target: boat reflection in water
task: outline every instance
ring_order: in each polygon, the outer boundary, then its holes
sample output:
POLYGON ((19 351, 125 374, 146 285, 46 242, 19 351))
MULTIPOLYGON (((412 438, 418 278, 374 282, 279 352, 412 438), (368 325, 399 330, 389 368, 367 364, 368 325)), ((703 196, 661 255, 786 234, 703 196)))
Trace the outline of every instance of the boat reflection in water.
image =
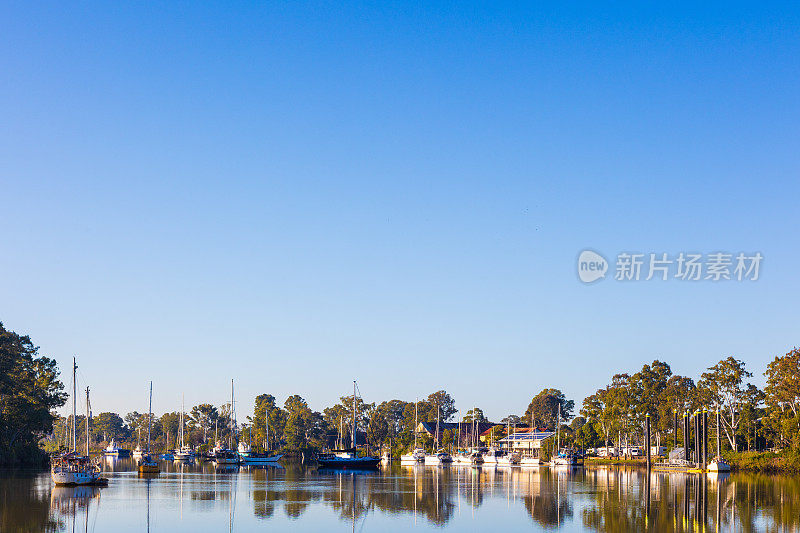
POLYGON ((51 510, 57 518, 60 530, 66 529, 68 523, 71 531, 89 531, 90 513, 90 507, 94 507, 94 514, 99 513, 100 488, 96 486, 87 486, 54 486, 51 491, 50 504, 51 510), (92 500, 96 500, 96 506, 91 506, 92 500))
POLYGON ((102 531, 137 519, 137 530, 144 530, 148 513, 157 531, 225 530, 254 531, 268 527, 306 531, 355 527, 364 531, 403 530, 414 527, 424 530, 481 530, 501 522, 509 529, 615 531, 800 530, 800 480, 793 477, 737 474, 707 475, 653 472, 648 475, 644 469, 611 467, 559 468, 486 467, 390 466, 364 471, 316 468, 290 462, 282 466, 248 467, 219 470, 211 463, 174 465, 166 462, 159 477, 138 478, 133 460, 117 460, 113 472, 104 472, 110 479, 109 488, 52 486, 47 472, 23 479, 0 473, 0 490, 5 506, 0 509, 3 531, 71 531, 73 521, 77 531, 84 530, 88 514, 89 530, 102 531), (38 524, 26 529, 19 524, 38 524))

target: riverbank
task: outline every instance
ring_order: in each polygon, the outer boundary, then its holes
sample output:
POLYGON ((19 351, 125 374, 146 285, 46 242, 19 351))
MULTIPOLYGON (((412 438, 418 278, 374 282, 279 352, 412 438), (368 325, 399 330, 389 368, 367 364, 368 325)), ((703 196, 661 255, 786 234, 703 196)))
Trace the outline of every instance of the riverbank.
POLYGON ((735 453, 729 452, 723 454, 725 459, 731 466, 735 470, 745 472, 754 472, 784 474, 800 473, 800 455, 796 452, 790 451, 772 452, 767 451, 763 452, 743 452, 735 453))
MULTIPOLYGON (((779 474, 793 474, 800 473, 800 454, 791 451, 771 452, 742 452, 736 453, 728 452, 723 454, 725 459, 734 471, 779 474)), ((645 466, 647 461, 643 458, 633 458, 629 459, 619 458, 605 458, 589 457, 585 459, 585 466, 645 466)), ((658 459, 653 458, 653 463, 658 459)))

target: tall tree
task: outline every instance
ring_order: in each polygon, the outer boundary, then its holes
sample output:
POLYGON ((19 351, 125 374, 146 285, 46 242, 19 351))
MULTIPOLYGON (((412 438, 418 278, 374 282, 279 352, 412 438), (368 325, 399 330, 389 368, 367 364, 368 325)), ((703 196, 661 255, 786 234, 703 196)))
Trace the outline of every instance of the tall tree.
POLYGON ((38 453, 37 444, 38 439, 51 431, 53 423, 52 410, 64 404, 66 398, 55 361, 38 354, 38 349, 28 336, 22 336, 6 329, 0 322, 0 461, 8 461, 30 459, 38 453))
POLYGON ((522 417, 522 422, 529 423, 533 419, 533 424, 538 427, 541 426, 555 428, 557 416, 560 411, 562 421, 571 419, 573 415, 574 405, 574 400, 567 400, 565 396, 559 389, 549 388, 541 391, 532 399, 522 417))
POLYGON ((441 421, 445 422, 449 421, 456 412, 455 401, 450 394, 443 390, 442 390, 429 394, 427 402, 430 406, 430 410, 427 419, 430 422, 436 421, 438 415, 441 421))
POLYGON ((752 373, 748 372, 745 367, 745 363, 732 357, 728 357, 708 369, 708 372, 703 373, 698 383, 699 392, 703 400, 710 403, 717 409, 721 411, 721 420, 724 432, 732 449, 737 452, 736 435, 740 420, 740 409, 747 404, 748 396, 752 397, 745 383, 746 378, 752 377, 752 373))
POLYGON ((122 418, 117 413, 107 412, 103 412, 92 418, 93 431, 95 435, 106 435, 110 438, 121 439, 127 436, 128 431, 125 431, 124 422, 122 418))

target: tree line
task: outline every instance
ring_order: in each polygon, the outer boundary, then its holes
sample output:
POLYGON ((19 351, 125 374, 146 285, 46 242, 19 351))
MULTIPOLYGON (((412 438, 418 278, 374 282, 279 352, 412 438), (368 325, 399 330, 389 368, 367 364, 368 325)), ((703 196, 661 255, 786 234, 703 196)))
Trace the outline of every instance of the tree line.
MULTIPOLYGON (((584 448, 642 443, 645 418, 650 417, 655 444, 671 445, 680 434, 680 420, 675 427, 676 416, 704 408, 721 413, 721 432, 726 448, 734 451, 770 447, 800 449, 800 351, 796 348, 770 362, 765 371, 766 385, 762 390, 748 381, 753 375, 742 361, 730 356, 710 367, 696 379, 674 374, 667 363, 656 360, 633 373, 613 374, 609 383, 584 399, 576 416, 576 405, 557 388, 547 388, 534 395, 524 411, 511 414, 491 425, 480 407, 472 405, 459 416, 455 400, 446 390, 435 391, 419 401, 389 400, 371 404, 357 397, 358 442, 374 448, 389 445, 396 454, 414 446, 415 408, 419 422, 466 422, 461 427, 447 426, 436 436, 441 447, 454 447, 465 443, 465 435, 478 421, 493 440, 521 425, 553 430, 560 422, 563 443, 584 448)), ((207 402, 194 406, 186 413, 184 442, 200 450, 214 446, 215 441, 247 440, 256 448, 297 452, 352 445, 353 396, 342 396, 336 404, 316 412, 301 395, 291 395, 280 405, 274 395, 264 393, 255 398, 253 415, 232 424, 230 403, 217 406, 207 402)), ((0 322, 0 461, 23 462, 41 457, 40 446, 51 452, 66 445, 72 417, 61 417, 54 411, 67 400, 55 361, 40 354, 30 338, 5 329, 0 322)), ((146 439, 149 415, 133 411, 122 416, 108 411, 91 416, 89 440, 95 448, 114 438, 119 443, 132 447, 146 439)), ((152 448, 167 449, 176 446, 180 414, 171 411, 150 420, 152 448)), ((85 415, 77 415, 78 442, 85 443, 85 415)), ((418 435, 418 444, 432 447, 434 436, 427 433, 418 435)))

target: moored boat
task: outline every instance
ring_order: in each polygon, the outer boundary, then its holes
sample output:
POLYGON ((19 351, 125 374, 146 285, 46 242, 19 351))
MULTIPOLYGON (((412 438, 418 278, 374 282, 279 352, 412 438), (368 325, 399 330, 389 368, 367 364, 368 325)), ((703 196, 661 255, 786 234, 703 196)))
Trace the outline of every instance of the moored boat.
POLYGON ((89 446, 89 388, 85 389, 87 393, 86 440, 86 456, 77 453, 77 439, 76 422, 77 418, 76 385, 76 376, 77 364, 73 357, 73 392, 72 396, 73 402, 71 451, 51 459, 51 479, 58 486, 89 485, 104 485, 108 483, 107 479, 100 476, 101 471, 99 465, 91 461, 89 446))
POLYGON ((401 455, 401 463, 420 463, 425 461, 426 454, 424 449, 420 448, 416 448, 409 454, 405 454, 401 455))
POLYGON ((322 467, 339 468, 375 468, 381 461, 381 457, 367 456, 358 457, 357 452, 357 425, 356 388, 357 390, 356 380, 353 383, 353 412, 352 441, 352 448, 349 450, 341 450, 334 453, 326 453, 318 455, 317 460, 322 467))
POLYGON ((141 474, 154 474, 160 472, 160 466, 150 455, 151 436, 152 416, 152 380, 150 384, 148 419, 148 431, 146 452, 138 464, 138 472, 141 474))
POLYGON ((249 465, 256 465, 273 464, 278 462, 282 458, 283 454, 274 454, 254 452, 251 451, 247 456, 240 457, 243 463, 249 465))
POLYGON ((406 464, 419 463, 424 462, 426 453, 424 449, 417 447, 417 437, 418 415, 418 402, 415 402, 415 416, 414 439, 414 450, 409 454, 402 454, 400 458, 402 463, 406 464))

